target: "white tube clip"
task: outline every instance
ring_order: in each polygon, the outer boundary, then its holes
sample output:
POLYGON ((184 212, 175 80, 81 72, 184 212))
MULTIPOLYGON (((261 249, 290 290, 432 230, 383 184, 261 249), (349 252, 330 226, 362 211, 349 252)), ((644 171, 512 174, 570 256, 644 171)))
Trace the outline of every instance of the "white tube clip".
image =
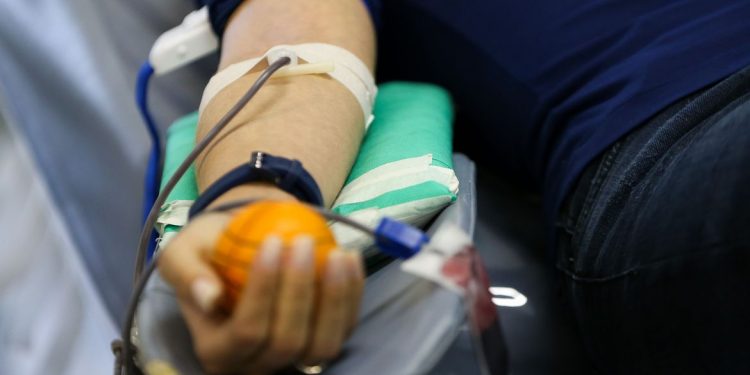
POLYGON ((218 39, 212 30, 210 25, 207 6, 188 14, 180 25, 165 32, 155 42, 149 54, 149 62, 153 68, 156 75, 162 75, 184 66, 217 50, 219 45, 218 39))

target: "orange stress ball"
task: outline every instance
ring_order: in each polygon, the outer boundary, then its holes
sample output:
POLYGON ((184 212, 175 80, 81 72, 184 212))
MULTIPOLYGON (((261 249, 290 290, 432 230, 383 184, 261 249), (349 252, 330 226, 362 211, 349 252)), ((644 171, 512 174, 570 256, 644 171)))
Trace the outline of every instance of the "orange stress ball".
MULTIPOLYGON (((247 279, 247 275, 253 262, 260 251, 261 244, 268 235, 278 236, 283 242, 285 251, 291 248, 294 239, 300 235, 308 235, 314 239, 316 277, 320 277, 329 254, 337 246, 334 238, 324 218, 312 209, 300 203, 292 201, 259 201, 251 204, 235 215, 219 238, 211 257, 211 262, 224 282, 226 290, 221 305, 228 310, 232 309, 236 303, 240 292, 247 279)), ((285 252, 282 259, 282 263, 286 256, 285 252)))

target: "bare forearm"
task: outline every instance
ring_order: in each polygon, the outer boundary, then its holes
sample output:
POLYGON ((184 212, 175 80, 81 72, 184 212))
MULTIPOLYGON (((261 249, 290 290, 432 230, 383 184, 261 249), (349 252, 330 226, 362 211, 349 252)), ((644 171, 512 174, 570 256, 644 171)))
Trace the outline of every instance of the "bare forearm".
MULTIPOLYGON (((198 183, 202 190, 235 166, 247 161, 251 151, 257 150, 300 160, 318 183, 327 204, 331 203, 340 189, 355 157, 364 129, 361 109, 351 93, 335 80, 323 75, 312 75, 287 78, 272 79, 234 120, 219 138, 215 146, 210 148, 197 163, 198 183)), ((372 70, 374 59, 374 36, 367 12, 360 0, 251 0, 235 12, 225 32, 222 46, 221 67, 263 54, 268 48, 280 44, 294 44, 310 42, 330 43, 347 49, 359 57, 372 70)), ((257 77, 258 73, 251 73, 231 85, 212 100, 201 115, 198 137, 202 137, 248 88, 257 77)), ((284 196, 274 189, 254 186, 235 189, 226 196, 233 198, 245 196, 284 196)))

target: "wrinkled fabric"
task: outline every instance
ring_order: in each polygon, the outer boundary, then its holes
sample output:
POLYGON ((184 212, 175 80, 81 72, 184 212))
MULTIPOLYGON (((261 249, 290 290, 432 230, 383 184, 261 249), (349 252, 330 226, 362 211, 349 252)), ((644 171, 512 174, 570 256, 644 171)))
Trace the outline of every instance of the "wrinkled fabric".
POLYGON ((456 137, 459 150, 481 163, 542 193, 550 233, 561 202, 583 169, 616 141, 677 100, 738 71, 750 63, 750 46, 747 42, 750 31, 750 2, 740 0, 629 1, 578 1, 556 0, 537 1, 429 0, 382 0, 382 26, 378 34, 378 79, 401 79, 436 83, 450 91, 456 103, 456 137))
POLYGON ((569 303, 591 358, 603 374, 683 374, 687 373, 750 374, 750 342, 746 339, 750 334, 750 232, 746 229, 750 220, 750 130, 750 67, 713 86, 695 94, 668 108, 643 127, 612 147, 596 162, 589 167, 575 188, 558 220, 559 251, 557 261, 562 281, 561 288, 569 303))
MULTIPOLYGON (((67 229, 109 311, 117 322, 121 321, 130 289, 135 249, 141 222, 140 213, 144 174, 150 141, 134 104, 134 85, 137 69, 147 57, 151 45, 160 33, 180 23, 196 4, 185 0, 153 1, 83 0, 0 1, 0 2, 3 20, 0 24, 0 104, 5 118, 28 143, 54 203, 58 206, 67 229)), ((179 116, 197 107, 203 87, 215 66, 207 61, 185 70, 154 79, 149 100, 154 114, 162 129, 179 116)))
POLYGON ((59 212, 51 200, 46 185, 37 171, 28 151, 20 139, 6 129, 0 116, 0 239, 0 335, 0 374, 17 375, 71 375, 108 373, 112 365, 112 357, 109 348, 110 342, 117 334, 116 323, 106 310, 65 227, 59 212))

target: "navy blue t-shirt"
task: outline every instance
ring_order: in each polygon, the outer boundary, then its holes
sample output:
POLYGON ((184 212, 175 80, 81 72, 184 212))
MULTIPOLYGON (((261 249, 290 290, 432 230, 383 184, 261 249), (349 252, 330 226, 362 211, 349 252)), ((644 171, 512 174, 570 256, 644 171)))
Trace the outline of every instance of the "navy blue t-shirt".
POLYGON ((369 0, 370 9, 380 9, 378 79, 402 79, 428 81, 443 85, 453 94, 457 109, 457 136, 473 146, 469 152, 507 174, 519 176, 543 193, 548 217, 553 220, 560 205, 585 166, 625 134, 673 102, 750 64, 750 0, 627 0, 597 1, 556 0, 523 1, 451 0, 369 0))

